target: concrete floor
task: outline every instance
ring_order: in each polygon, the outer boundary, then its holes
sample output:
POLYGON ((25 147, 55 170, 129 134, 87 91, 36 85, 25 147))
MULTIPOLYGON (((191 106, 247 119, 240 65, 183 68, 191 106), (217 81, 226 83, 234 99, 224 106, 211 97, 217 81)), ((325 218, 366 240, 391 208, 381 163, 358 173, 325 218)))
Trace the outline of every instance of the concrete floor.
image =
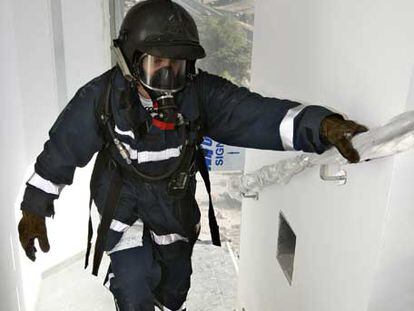
MULTIPOLYGON (((78 256, 73 261, 46 273, 42 284, 36 311, 114 311, 115 309, 111 293, 102 284, 106 269, 109 263, 109 257, 104 257, 99 276, 95 277, 83 269, 83 257, 78 256)), ((187 311, 224 311, 235 310, 236 300, 236 286, 237 278, 234 259, 225 243, 221 248, 209 244, 197 243, 193 253, 193 268, 192 285, 187 303, 187 311)))

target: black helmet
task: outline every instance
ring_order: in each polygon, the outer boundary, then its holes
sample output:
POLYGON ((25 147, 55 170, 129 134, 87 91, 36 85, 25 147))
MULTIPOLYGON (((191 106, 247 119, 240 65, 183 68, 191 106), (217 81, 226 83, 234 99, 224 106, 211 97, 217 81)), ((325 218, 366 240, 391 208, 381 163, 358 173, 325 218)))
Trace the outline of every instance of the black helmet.
POLYGON ((145 53, 160 57, 191 60, 205 57, 205 52, 199 41, 199 37, 197 27, 193 19, 187 11, 181 6, 169 0, 147 0, 138 3, 131 8, 126 15, 121 26, 118 39, 115 41, 115 45, 119 47, 130 69, 137 52, 141 54, 145 53))

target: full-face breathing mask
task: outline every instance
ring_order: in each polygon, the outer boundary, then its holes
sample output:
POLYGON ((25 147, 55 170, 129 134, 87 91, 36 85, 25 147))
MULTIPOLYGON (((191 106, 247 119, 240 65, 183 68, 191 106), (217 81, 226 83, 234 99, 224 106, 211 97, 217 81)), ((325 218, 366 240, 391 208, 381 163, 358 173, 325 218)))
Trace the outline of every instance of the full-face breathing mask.
POLYGON ((183 121, 181 116, 178 112, 178 108, 174 96, 174 94, 183 89, 186 83, 186 60, 165 58, 158 57, 146 54, 142 54, 134 64, 133 67, 134 72, 139 81, 150 96, 153 102, 154 113, 156 111, 155 119, 163 123, 167 129, 171 129, 178 125, 182 124, 183 121))

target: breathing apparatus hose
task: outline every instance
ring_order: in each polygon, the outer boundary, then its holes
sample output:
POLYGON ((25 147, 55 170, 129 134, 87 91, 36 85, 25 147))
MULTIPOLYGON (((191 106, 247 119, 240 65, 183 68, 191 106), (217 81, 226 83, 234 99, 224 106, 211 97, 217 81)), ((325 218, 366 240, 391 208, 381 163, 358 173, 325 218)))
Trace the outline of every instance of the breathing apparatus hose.
POLYGON ((110 121, 111 119, 111 114, 109 114, 110 104, 110 99, 112 86, 112 82, 115 75, 116 71, 114 70, 110 77, 109 82, 106 88, 104 108, 104 116, 102 116, 107 127, 107 129, 113 142, 121 156, 127 163, 131 169, 136 175, 145 180, 150 181, 159 181, 167 178, 174 174, 181 166, 184 160, 184 156, 189 148, 190 146, 187 133, 180 155, 177 160, 173 168, 165 173, 158 175, 152 175, 142 172, 138 168, 134 166, 130 158, 128 150, 125 147, 116 137, 110 121))

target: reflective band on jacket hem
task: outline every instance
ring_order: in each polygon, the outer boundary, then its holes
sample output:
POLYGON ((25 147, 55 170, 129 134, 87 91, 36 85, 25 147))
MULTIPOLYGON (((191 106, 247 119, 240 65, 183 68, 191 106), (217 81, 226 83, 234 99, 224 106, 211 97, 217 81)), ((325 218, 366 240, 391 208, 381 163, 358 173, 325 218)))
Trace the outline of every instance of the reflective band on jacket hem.
POLYGON ((151 235, 154 242, 159 245, 168 245, 178 241, 183 241, 188 242, 188 240, 187 238, 175 233, 168 234, 164 235, 158 235, 152 231, 151 230, 151 235))
POLYGON ((115 219, 113 219, 110 225, 110 229, 114 231, 121 232, 123 232, 129 228, 130 226, 115 219))
POLYGON ((59 196, 61 192, 65 185, 66 184, 56 184, 42 177, 36 173, 33 173, 32 175, 27 182, 29 184, 47 193, 53 194, 59 196))
POLYGON ((288 110, 285 116, 281 122, 279 128, 280 135, 282 143, 284 150, 295 150, 294 147, 294 120, 297 115, 307 106, 303 105, 299 105, 297 106, 292 108, 288 110))
POLYGON ((178 147, 174 148, 169 148, 164 150, 158 151, 146 151, 138 152, 138 163, 141 163, 153 161, 160 161, 169 159, 173 157, 178 157, 180 154, 180 150, 182 149, 182 145, 178 147))

